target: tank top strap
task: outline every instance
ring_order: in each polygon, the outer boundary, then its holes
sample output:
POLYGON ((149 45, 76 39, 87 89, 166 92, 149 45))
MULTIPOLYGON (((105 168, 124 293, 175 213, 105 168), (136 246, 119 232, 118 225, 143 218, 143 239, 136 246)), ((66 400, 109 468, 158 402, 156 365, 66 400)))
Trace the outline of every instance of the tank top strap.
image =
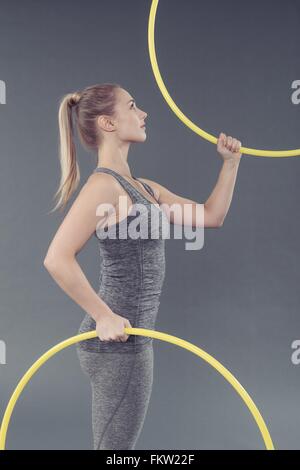
POLYGON ((92 172, 94 173, 99 172, 103 172, 108 173, 115 177, 119 182, 121 185, 129 195, 132 200, 133 204, 139 202, 140 194, 123 176, 113 170, 109 168, 103 167, 98 167, 92 172))
POLYGON ((145 188, 148 192, 149 193, 155 198, 155 196, 154 192, 150 186, 146 183, 135 177, 133 177, 133 178, 141 183, 145 188))

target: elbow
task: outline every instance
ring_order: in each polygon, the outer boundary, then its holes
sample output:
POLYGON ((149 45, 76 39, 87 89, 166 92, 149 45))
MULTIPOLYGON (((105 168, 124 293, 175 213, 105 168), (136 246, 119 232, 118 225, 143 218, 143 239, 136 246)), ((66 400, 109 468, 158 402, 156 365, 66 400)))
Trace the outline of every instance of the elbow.
POLYGON ((218 221, 217 222, 215 226, 217 228, 219 228, 223 226, 224 220, 223 219, 218 221))
POLYGON ((50 272, 54 272, 56 264, 55 258, 52 256, 46 255, 46 256, 43 261, 43 264, 47 271, 50 272))
POLYGON ((59 273, 65 264, 70 263, 75 259, 75 254, 73 255, 68 254, 56 251, 54 251, 49 252, 49 250, 46 256, 43 261, 43 264, 47 271, 52 274, 59 273))

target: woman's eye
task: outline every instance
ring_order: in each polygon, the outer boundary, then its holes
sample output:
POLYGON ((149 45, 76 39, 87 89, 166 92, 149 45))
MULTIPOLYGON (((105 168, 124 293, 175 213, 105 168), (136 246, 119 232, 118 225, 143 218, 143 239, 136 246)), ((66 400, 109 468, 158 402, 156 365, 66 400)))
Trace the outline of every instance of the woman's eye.
POLYGON ((132 103, 131 108, 134 108, 132 107, 136 104, 132 103))

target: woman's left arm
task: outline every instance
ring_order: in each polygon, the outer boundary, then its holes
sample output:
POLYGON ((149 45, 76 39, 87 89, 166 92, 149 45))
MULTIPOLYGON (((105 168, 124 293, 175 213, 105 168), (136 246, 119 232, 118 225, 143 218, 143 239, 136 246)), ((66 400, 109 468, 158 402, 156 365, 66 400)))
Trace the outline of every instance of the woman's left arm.
POLYGON ((217 150, 223 159, 223 164, 216 184, 210 196, 204 204, 185 198, 173 193, 163 186, 149 179, 139 178, 140 180, 145 182, 151 186, 158 202, 164 206, 163 209, 165 211, 170 223, 198 227, 212 227, 216 228, 222 226, 225 218, 230 206, 240 161, 242 153, 238 153, 242 143, 230 136, 226 137, 225 133, 220 133, 217 144, 217 150), (189 206, 191 209, 185 211, 189 206))
POLYGON ((219 175, 217 183, 211 194, 205 203, 207 210, 214 214, 220 225, 218 226, 222 226, 228 211, 231 203, 241 156, 242 155, 239 151, 242 143, 236 139, 221 133, 218 140, 217 146, 217 150, 223 159, 223 165, 219 175))

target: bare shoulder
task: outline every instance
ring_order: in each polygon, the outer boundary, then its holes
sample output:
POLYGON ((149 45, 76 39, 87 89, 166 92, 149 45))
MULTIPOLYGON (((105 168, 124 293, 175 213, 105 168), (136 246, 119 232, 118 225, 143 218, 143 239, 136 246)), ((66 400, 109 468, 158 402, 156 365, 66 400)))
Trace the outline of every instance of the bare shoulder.
POLYGON ((83 192, 90 195, 92 198, 95 197, 104 200, 104 199, 112 201, 112 200, 116 200, 120 192, 120 186, 114 177, 111 174, 95 172, 90 175, 87 179, 81 190, 83 192))

